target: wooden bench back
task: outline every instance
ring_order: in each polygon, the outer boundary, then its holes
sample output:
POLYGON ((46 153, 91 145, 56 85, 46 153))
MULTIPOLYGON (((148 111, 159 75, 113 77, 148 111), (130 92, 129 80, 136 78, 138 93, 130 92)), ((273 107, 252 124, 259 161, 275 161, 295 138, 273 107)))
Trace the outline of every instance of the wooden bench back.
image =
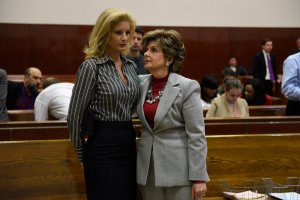
POLYGON ((254 134, 250 135, 218 136, 207 136, 208 151, 207 166, 211 181, 208 185, 208 196, 221 196, 221 190, 220 186, 222 181, 229 181, 230 184, 241 186, 243 181, 248 180, 257 180, 270 177, 276 182, 284 184, 288 176, 300 177, 300 172, 299 168, 300 164, 300 134, 261 134, 259 135, 254 134))
MULTIPOLYGON (((44 74, 43 76, 43 80, 47 79, 45 78, 53 77, 57 78, 60 82, 68 82, 75 83, 76 79, 76 74, 44 74)), ((19 82, 23 82, 24 80, 24 75, 20 74, 9 74, 8 76, 7 74, 7 79, 12 81, 19 82)))
MULTIPOLYGON (((206 135, 217 135, 250 134, 259 134, 270 133, 275 134, 282 133, 300 133, 300 117, 296 117, 284 116, 280 117, 276 116, 274 117, 260 117, 238 118, 217 118, 205 119, 205 123, 206 135)), ((41 122, 31 121, 14 121, 9 122, 4 122, 0 123, 0 141, 30 140, 51 139, 68 139, 69 137, 66 121, 45 121, 41 122)), ((133 122, 136 132, 137 137, 139 137, 141 133, 142 126, 139 120, 135 119, 133 122)))
MULTIPOLYGON (((42 199, 67 199, 74 200, 85 199, 84 194, 85 193, 82 167, 78 161, 69 140, 45 140, 43 141, 26 141, 0 142, 0 158, 1 162, 0 169, 0 193, 1 199, 29 199, 33 200, 42 199)), ((299 165, 300 167, 300 134, 278 134, 276 135, 270 134, 249 135, 207 136, 208 151, 207 164, 208 171, 211 181, 207 184, 208 188, 207 196, 213 197, 222 196, 221 186, 221 182, 225 180, 229 181, 233 185, 237 185, 241 184, 243 180, 255 179, 257 180, 264 177, 270 177, 277 182, 284 183, 287 176, 300 176, 299 165)))
POLYGON ((29 199, 33 200, 44 199, 60 199, 81 200, 85 199, 85 190, 83 174, 83 170, 76 157, 73 148, 68 140, 45 140, 43 141, 29 141, 7 142, 0 142, 0 149, 1 153, 0 158, 1 162, 0 169, 0 195, 1 199, 11 200, 16 199, 29 199))
MULTIPOLYGON (((249 112, 251 117, 256 116, 284 116, 285 114, 285 105, 275 105, 271 106, 249 106, 249 112)), ((34 111, 32 110, 10 110, 9 109, 8 114, 10 121, 33 121, 35 120, 34 115, 34 111)), ((207 110, 208 109, 206 109, 202 111, 205 117, 207 110)))

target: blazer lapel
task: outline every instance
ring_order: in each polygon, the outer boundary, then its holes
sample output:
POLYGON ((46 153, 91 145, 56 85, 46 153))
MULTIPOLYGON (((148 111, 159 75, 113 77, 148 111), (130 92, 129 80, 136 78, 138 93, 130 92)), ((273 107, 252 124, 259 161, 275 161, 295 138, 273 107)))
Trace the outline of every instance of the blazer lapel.
POLYGON ((145 127, 146 128, 152 131, 152 129, 148 123, 145 117, 144 112, 143 106, 146 98, 147 91, 151 82, 151 75, 147 75, 143 76, 139 76, 140 80, 140 91, 141 93, 139 101, 137 105, 137 112, 140 119, 143 125, 144 123, 145 127), (143 78, 140 78, 141 77, 143 78))
POLYGON ((158 127, 160 123, 165 116, 168 111, 172 105, 178 94, 180 90, 180 88, 175 86, 179 85, 178 81, 177 83, 177 78, 176 74, 172 73, 170 73, 169 78, 166 85, 162 96, 158 105, 154 120, 154 126, 153 131, 155 131, 158 127))

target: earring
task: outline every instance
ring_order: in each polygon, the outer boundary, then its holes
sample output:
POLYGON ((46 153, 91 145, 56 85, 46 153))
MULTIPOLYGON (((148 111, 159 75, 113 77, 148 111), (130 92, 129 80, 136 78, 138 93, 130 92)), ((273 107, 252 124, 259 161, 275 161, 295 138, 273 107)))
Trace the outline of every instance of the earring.
POLYGON ((169 63, 167 61, 166 66, 169 67, 169 63))

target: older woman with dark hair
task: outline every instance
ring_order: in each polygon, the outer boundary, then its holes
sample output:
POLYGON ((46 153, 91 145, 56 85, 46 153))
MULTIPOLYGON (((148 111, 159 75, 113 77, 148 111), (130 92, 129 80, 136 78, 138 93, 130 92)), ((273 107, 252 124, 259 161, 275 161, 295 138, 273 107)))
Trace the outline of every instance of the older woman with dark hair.
POLYGON ((222 95, 214 99, 206 115, 206 117, 245 117, 249 116, 248 104, 247 103, 244 99, 240 98, 242 94, 243 88, 243 86, 239 79, 233 78, 226 80, 224 87, 225 87, 225 93, 222 95))
POLYGON ((137 166, 137 180, 144 200, 168 200, 197 199, 206 193, 206 182, 209 180, 206 168, 206 162, 207 148, 204 130, 204 125, 202 108, 200 98, 200 88, 198 82, 184 77, 178 74, 182 68, 185 54, 185 50, 181 36, 177 31, 171 30, 157 30, 146 33, 142 43, 145 49, 145 68, 151 73, 148 75, 140 75, 140 82, 141 96, 137 106, 137 113, 143 125, 141 136, 141 140, 138 147, 137 166))

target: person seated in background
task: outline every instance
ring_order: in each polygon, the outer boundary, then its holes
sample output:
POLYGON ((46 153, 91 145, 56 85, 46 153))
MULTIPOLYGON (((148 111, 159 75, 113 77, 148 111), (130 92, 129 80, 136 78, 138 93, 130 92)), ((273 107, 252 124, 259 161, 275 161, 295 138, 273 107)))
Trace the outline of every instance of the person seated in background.
POLYGON ((216 97, 217 97, 218 81, 217 80, 213 75, 205 75, 202 79, 200 83, 201 89, 201 100, 202 106, 205 110, 205 108, 209 108, 213 99, 216 97))
POLYGON ((295 53, 293 54, 298 53, 300 52, 300 35, 296 40, 296 48, 294 52, 295 53))
POLYGON ((66 120, 67 118, 68 111, 71 97, 74 84, 72 83, 65 83, 67 82, 59 83, 59 81, 55 78, 49 78, 45 80, 43 85, 44 89, 37 97, 34 106, 35 120, 38 121, 44 121, 49 119, 66 120))
POLYGON ((264 90, 263 85, 259 79, 249 79, 249 80, 245 82, 244 87, 243 97, 244 97, 248 104, 249 105, 272 105, 272 97, 266 94, 265 94, 264 90))
POLYGON ((219 85, 217 92, 220 96, 221 95, 225 93, 224 83, 225 85, 225 83, 228 79, 237 78, 236 74, 230 69, 228 68, 226 69, 224 69, 221 74, 222 74, 222 79, 223 83, 219 85))
POLYGON ((7 74, 5 70, 0 68, 0 121, 8 121, 8 117, 6 105, 7 87, 7 74))
POLYGON ((30 67, 25 70, 24 81, 25 82, 18 82, 8 81, 7 98, 6 105, 8 110, 12 110, 21 109, 29 110, 34 109, 34 103, 36 98, 38 94, 42 88, 42 74, 40 70, 38 68, 34 67, 30 67))
POLYGON ((245 68, 241 66, 239 66, 237 65, 237 61, 236 57, 232 56, 230 58, 229 56, 228 65, 229 66, 225 66, 224 69, 225 71, 225 69, 229 69, 233 71, 234 72, 236 76, 244 76, 248 74, 245 68))
POLYGON ((241 94, 242 96, 243 86, 239 79, 235 78, 231 78, 226 81, 224 87, 225 85, 225 92, 222 96, 217 97, 213 100, 211 105, 206 115, 207 118, 214 117, 248 117, 249 115, 248 105, 245 99, 240 98, 241 94))
POLYGON ((141 26, 136 26, 135 30, 129 51, 128 56, 136 65, 137 66, 138 74, 149 74, 149 73, 144 67, 144 56, 145 55, 141 54, 142 46, 142 40, 144 33, 141 26))

